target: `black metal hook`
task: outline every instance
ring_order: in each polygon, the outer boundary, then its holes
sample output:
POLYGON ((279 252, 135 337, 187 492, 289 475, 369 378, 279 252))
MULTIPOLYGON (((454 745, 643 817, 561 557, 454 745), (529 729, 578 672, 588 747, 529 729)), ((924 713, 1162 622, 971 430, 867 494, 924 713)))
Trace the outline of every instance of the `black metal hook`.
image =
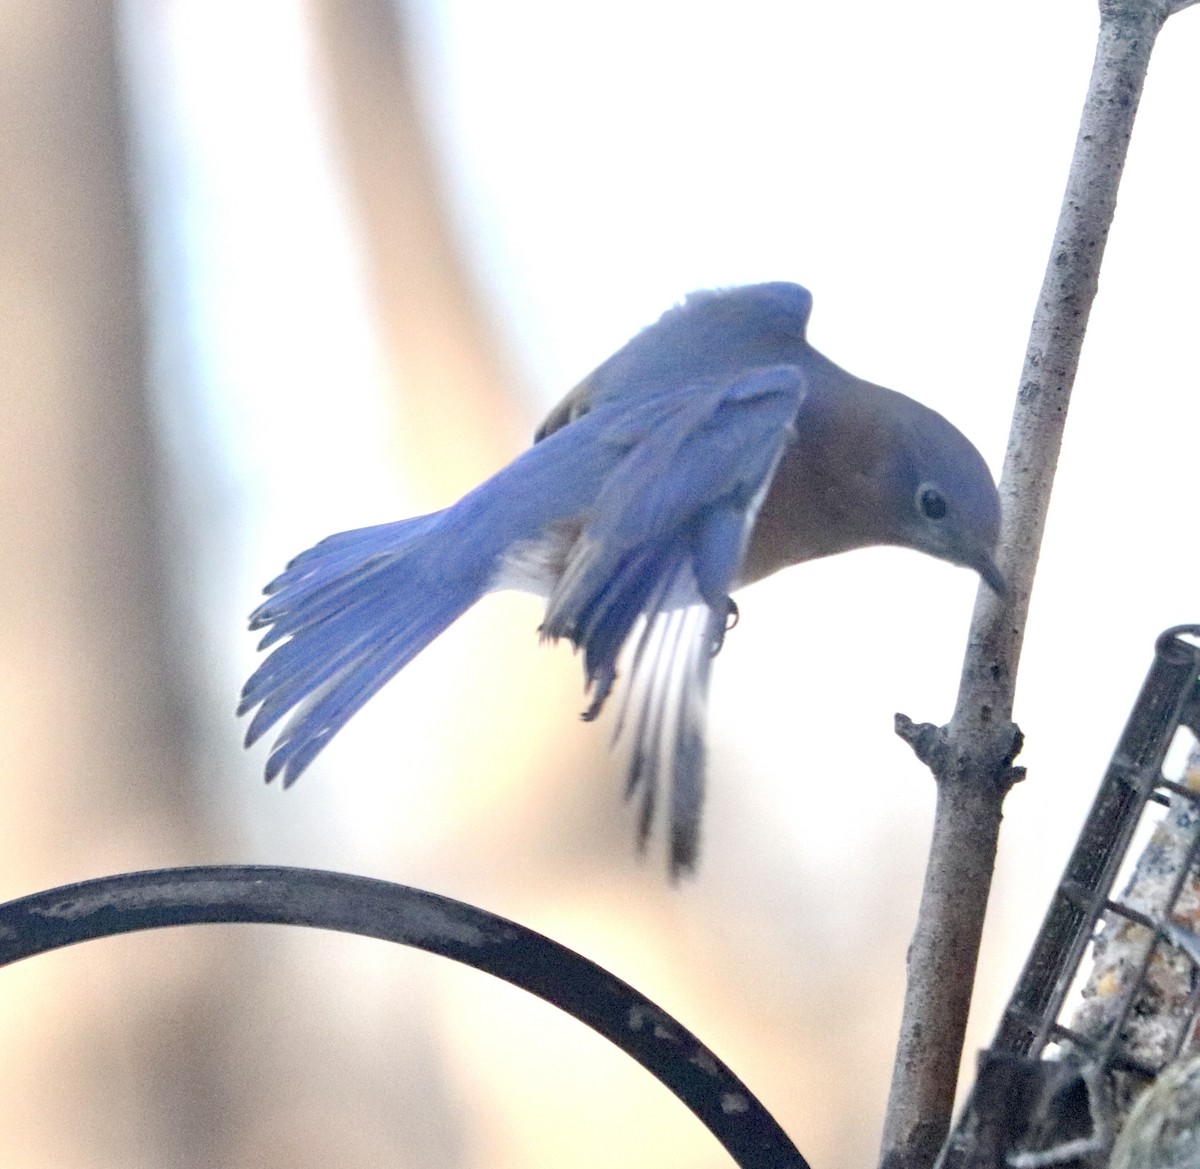
POLYGON ((355 875, 299 868, 231 865, 167 869, 116 875, 49 890, 0 905, 0 966, 86 940, 149 929, 204 923, 266 923, 298 925, 350 933, 408 945, 464 963, 516 985, 567 1012, 611 1041, 653 1074, 705 1124, 741 1169, 808 1169, 808 1165, 773 1118, 726 1065, 685 1028, 633 988, 583 956, 523 926, 473 906, 418 889, 355 875))

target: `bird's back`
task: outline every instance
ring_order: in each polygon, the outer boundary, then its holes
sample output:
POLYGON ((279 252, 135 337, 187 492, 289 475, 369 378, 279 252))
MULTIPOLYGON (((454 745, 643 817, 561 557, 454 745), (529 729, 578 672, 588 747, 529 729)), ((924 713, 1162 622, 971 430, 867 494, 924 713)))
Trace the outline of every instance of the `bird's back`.
POLYGON ((700 291, 692 294, 635 337, 589 375, 556 405, 536 432, 537 442, 603 402, 729 382, 752 368, 802 364, 813 351, 804 338, 812 302, 809 291, 796 284, 777 282, 732 289, 700 291))

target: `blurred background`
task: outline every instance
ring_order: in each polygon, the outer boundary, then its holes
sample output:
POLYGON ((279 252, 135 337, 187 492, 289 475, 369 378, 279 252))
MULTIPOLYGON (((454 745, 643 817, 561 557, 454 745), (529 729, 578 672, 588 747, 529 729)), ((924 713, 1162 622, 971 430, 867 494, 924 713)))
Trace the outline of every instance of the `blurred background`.
MULTIPOLYGON (((1091 0, 818 4, 514 0, 0 0, 0 899, 115 871, 193 863, 284 863, 346 870, 431 888, 517 919, 593 957, 677 1015, 738 1071, 820 1169, 870 1165, 877 1145, 933 802, 932 780, 890 730, 895 710, 938 723, 949 717, 976 583, 970 574, 902 551, 872 550, 790 571, 748 590, 714 676, 711 787, 698 877, 672 890, 658 843, 639 858, 606 725, 583 726, 580 668, 566 647, 538 648, 539 602, 515 594, 487 598, 374 700, 287 795, 261 782, 266 746, 243 753, 232 707, 256 656, 244 616, 288 557, 330 532, 442 507, 519 452, 552 401, 691 288, 793 278, 815 291, 811 340, 839 364, 939 408, 976 441, 996 471, 1093 53, 1096 16, 1091 0)), ((485 976, 376 942, 267 927, 207 927, 96 942, 4 970, 0 995, 0 1163, 34 1167, 693 1167, 729 1164, 711 1136, 649 1076, 583 1027, 485 976)), ((1200 167, 1195 149, 1200 11, 1187 11, 1164 30, 1150 74, 1071 412, 1017 695, 1031 777, 1011 794, 966 1063, 993 1027, 1164 626, 1200 619, 1194 522, 1200 167)))

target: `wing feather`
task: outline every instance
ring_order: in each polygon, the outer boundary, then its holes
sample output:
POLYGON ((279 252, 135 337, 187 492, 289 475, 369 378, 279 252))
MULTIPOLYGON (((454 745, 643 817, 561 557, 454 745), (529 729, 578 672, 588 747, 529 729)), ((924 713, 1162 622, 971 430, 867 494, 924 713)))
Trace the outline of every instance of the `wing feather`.
POLYGON ((652 828, 660 788, 670 785, 671 866, 677 874, 694 864, 704 781, 704 720, 712 657, 719 646, 732 605, 728 594, 743 559, 749 530, 787 442, 804 393, 802 373, 793 366, 752 370, 727 385, 695 387, 663 397, 635 415, 639 424, 618 435, 628 449, 604 481, 548 601, 542 636, 569 639, 583 652, 585 679, 593 700, 583 717, 597 717, 614 683, 622 650, 631 646, 631 696, 637 708, 632 724, 628 791, 641 793, 639 836, 644 840, 652 828))

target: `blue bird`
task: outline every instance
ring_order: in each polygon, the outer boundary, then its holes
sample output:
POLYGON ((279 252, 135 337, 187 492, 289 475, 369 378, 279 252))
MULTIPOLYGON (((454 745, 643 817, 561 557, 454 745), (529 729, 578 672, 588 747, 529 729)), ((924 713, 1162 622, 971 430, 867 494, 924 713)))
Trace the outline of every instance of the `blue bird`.
POLYGON ((660 787, 669 787, 670 863, 674 875, 695 864, 705 771, 704 720, 711 663, 738 611, 729 593, 791 564, 871 545, 902 545, 975 570, 998 593, 1005 585, 994 559, 1000 516, 998 495, 987 466, 975 447, 941 415, 901 394, 855 378, 814 350, 805 339, 812 296, 795 283, 770 283, 693 294, 625 345, 564 398, 541 425, 533 446, 455 504, 432 514, 333 535, 297 556, 265 590, 269 598, 250 616, 251 629, 267 629, 259 649, 274 648, 244 686, 238 714, 256 710, 245 737, 248 747, 292 711, 265 764, 266 779, 292 784, 333 736, 370 697, 486 592, 515 587, 547 598, 541 639, 568 639, 582 654, 590 720, 598 715, 613 686, 624 649, 630 678, 617 730, 632 739, 627 794, 641 793, 639 843, 650 834, 660 787))

